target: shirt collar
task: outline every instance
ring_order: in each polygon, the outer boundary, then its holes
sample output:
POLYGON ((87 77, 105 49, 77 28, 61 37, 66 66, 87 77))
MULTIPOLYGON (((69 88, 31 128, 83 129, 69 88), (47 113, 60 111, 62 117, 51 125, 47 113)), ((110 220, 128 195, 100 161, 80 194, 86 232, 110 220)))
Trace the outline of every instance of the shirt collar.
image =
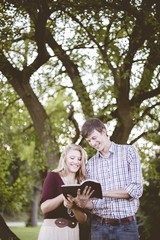
POLYGON ((111 155, 110 154, 113 154, 115 149, 114 146, 115 148, 115 143, 113 142, 111 142, 111 145, 109 149, 109 153, 110 153, 109 156, 103 156, 98 150, 96 154, 98 156, 96 157, 107 158, 111 155))

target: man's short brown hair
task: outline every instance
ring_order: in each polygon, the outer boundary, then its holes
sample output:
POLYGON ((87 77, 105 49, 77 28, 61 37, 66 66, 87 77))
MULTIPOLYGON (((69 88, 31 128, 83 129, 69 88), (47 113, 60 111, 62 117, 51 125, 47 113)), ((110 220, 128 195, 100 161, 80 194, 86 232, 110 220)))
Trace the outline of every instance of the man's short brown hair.
POLYGON ((99 131, 97 132, 102 132, 104 128, 105 130, 106 128, 104 124, 100 119, 96 118, 91 118, 87 120, 83 125, 81 131, 81 135, 85 138, 86 138, 95 130, 99 131))

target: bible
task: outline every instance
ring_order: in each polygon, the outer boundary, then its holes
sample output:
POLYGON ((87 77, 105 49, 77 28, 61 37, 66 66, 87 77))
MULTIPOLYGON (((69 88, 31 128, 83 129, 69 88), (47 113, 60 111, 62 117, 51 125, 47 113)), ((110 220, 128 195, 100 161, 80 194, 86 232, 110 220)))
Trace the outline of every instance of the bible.
POLYGON ((65 197, 66 197, 66 199, 68 194, 74 197, 78 196, 77 195, 77 190, 80 189, 80 192, 81 194, 86 186, 91 187, 91 190, 95 190, 94 191, 90 197, 91 198, 101 198, 102 200, 102 190, 101 185, 100 183, 96 181, 91 179, 86 179, 88 180, 85 180, 79 184, 73 184, 65 185, 61 185, 62 192, 65 197))

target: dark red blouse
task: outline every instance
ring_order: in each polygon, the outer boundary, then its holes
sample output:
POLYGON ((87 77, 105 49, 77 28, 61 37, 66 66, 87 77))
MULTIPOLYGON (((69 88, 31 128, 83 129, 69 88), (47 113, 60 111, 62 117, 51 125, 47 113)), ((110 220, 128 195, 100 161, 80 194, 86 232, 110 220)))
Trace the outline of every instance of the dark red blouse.
MULTIPOLYGON (((46 177, 43 185, 41 201, 40 200, 40 204, 49 199, 55 198, 57 196, 61 194, 62 194, 61 187, 62 183, 63 185, 64 183, 62 179, 59 174, 60 173, 53 172, 49 172, 46 177)), ((57 208, 50 212, 44 214, 44 219, 51 219, 62 218, 71 219, 75 221, 75 217, 70 217, 70 216, 67 212, 67 208, 62 204, 57 207, 57 208)))

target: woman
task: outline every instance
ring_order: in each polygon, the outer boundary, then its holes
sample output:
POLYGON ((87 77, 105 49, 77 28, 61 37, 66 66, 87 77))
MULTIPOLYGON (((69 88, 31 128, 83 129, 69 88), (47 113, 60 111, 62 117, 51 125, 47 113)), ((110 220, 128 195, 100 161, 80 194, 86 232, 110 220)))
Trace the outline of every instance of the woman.
POLYGON ((85 179, 85 164, 87 157, 86 153, 80 145, 71 144, 66 147, 61 155, 59 163, 58 168, 48 173, 43 185, 42 195, 41 202, 41 209, 44 215, 44 220, 40 230, 38 240, 63 240, 69 240, 73 239, 75 240, 79 240, 79 223, 84 223, 87 219, 87 215, 74 203, 74 199, 70 196, 66 199, 63 195, 61 189, 61 185, 66 184, 74 184, 79 183, 85 179))

